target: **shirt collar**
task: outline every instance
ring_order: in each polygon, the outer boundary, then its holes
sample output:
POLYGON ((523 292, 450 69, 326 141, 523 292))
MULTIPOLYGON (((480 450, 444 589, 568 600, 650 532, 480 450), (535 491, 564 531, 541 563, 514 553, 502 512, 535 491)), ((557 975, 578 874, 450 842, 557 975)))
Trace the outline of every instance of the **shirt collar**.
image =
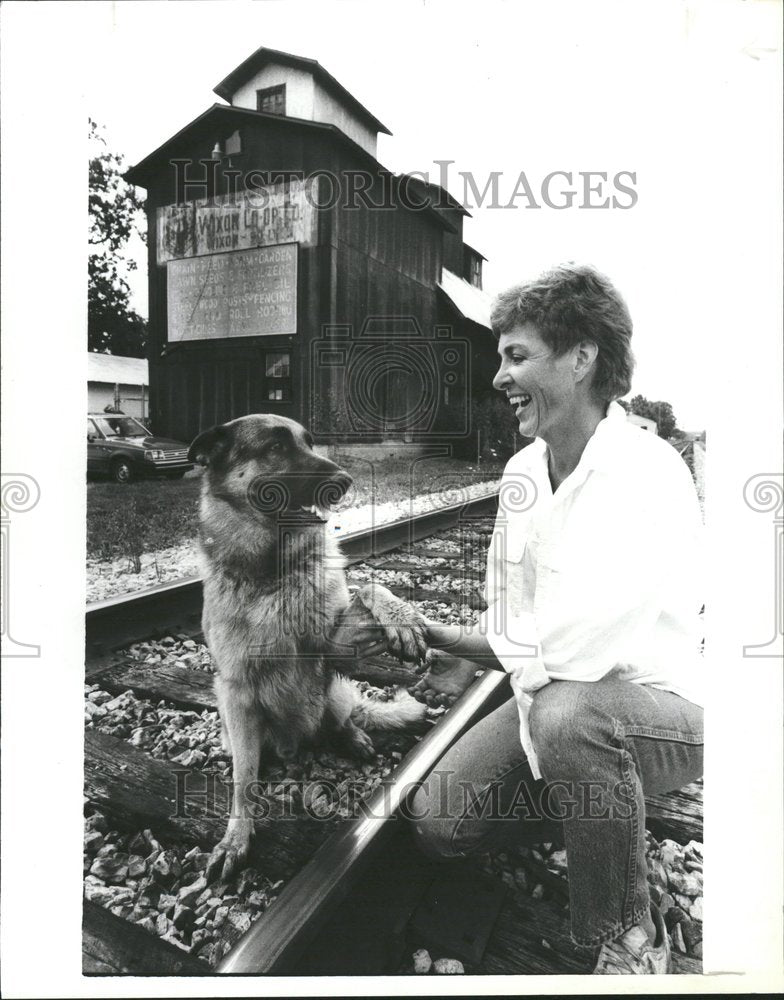
MULTIPOLYGON (((598 424, 592 436, 588 441, 578 464, 568 479, 582 480, 590 470, 600 467, 608 455, 613 453, 619 429, 626 427, 626 413, 617 401, 612 401, 608 405, 605 417, 598 424)), ((547 471, 547 443, 542 439, 537 437, 528 448, 535 448, 547 471)))
POLYGON ((587 443, 577 468, 584 465, 588 468, 597 468, 613 450, 617 440, 617 435, 619 430, 626 427, 626 413, 618 402, 612 401, 608 406, 605 417, 598 424, 594 433, 587 443))

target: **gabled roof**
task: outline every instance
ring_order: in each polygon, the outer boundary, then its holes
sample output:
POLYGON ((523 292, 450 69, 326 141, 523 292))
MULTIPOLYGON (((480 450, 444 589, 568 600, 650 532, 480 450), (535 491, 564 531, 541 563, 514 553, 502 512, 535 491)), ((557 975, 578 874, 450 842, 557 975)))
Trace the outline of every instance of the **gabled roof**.
POLYGON ((398 176, 407 179, 409 183, 413 181, 418 186, 426 190, 431 200, 433 207, 439 210, 453 209, 460 215, 471 217, 471 213, 453 196, 445 188, 438 184, 425 179, 418 174, 403 173, 398 176))
POLYGON ((490 318, 492 299, 490 295, 443 267, 442 272, 442 279, 438 286, 462 316, 479 325, 491 330, 490 318))
POLYGON ((148 360, 92 352, 88 352, 87 371, 87 381, 116 384, 141 385, 149 385, 148 360))
POLYGON ((485 255, 484 255, 473 247, 468 244, 464 242, 464 247, 476 256, 486 261, 487 259, 485 255))
POLYGON ((155 172, 159 160, 165 160, 172 147, 182 140, 195 138, 202 130, 205 135, 211 135, 213 129, 222 127, 235 128, 242 119, 256 119, 267 120, 272 124, 283 128, 290 127, 307 126, 336 133, 363 155, 369 158, 369 154, 334 125, 247 109, 224 104, 215 103, 182 128, 153 151, 122 175, 128 182, 147 188, 147 181, 155 172))
POLYGON ((147 179, 153 174, 158 160, 165 159, 172 146, 186 138, 190 138, 202 131, 210 135, 213 128, 224 126, 236 128, 238 123, 243 119, 252 121, 265 120, 274 126, 283 128, 304 127, 333 133, 340 138, 356 152, 379 166, 378 162, 366 150, 340 130, 337 125, 258 111, 251 109, 216 103, 190 122, 137 164, 129 168, 122 176, 130 183, 145 187, 147 179))
MULTIPOLYGON (((128 182, 146 188, 150 181, 161 168, 167 166, 172 152, 179 143, 202 135, 209 138, 210 145, 215 141, 215 129, 225 129, 227 134, 243 122, 264 122, 275 128, 316 130, 333 135, 369 164, 372 170, 387 174, 391 173, 371 154, 339 129, 336 125, 274 114, 223 104, 216 103, 181 129, 138 163, 127 170, 123 176, 128 182)), ((427 208, 423 211, 451 233, 457 231, 448 219, 434 208, 427 208)))
POLYGON ((390 130, 374 116, 317 61, 281 51, 264 47, 260 47, 237 67, 214 88, 214 93, 225 100, 229 101, 238 88, 254 76, 266 65, 270 63, 282 64, 309 72, 328 91, 352 111, 359 118, 379 132, 391 135, 390 130))

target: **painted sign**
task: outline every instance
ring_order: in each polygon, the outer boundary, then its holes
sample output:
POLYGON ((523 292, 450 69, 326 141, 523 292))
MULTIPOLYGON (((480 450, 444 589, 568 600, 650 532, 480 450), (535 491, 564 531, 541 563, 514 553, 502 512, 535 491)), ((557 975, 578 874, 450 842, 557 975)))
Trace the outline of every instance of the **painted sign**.
POLYGON ((186 340, 201 340, 296 333, 297 243, 169 261, 167 265, 168 307, 168 339, 170 343, 186 340))
POLYGON ((316 212, 309 188, 304 181, 293 179, 287 187, 280 185, 268 186, 206 199, 159 207, 157 211, 157 264, 162 265, 172 260, 294 242, 312 245, 316 238, 316 212))

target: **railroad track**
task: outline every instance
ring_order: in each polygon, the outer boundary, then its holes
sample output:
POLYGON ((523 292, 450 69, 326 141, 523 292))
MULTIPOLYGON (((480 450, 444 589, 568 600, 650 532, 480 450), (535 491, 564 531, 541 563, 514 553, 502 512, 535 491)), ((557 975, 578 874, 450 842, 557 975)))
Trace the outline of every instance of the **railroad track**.
MULTIPOLYGON (((510 874, 469 864, 435 866, 416 851, 400 814, 409 796, 461 734, 510 695, 506 675, 488 670, 451 706, 431 705, 428 721, 418 733, 377 738, 377 763, 358 767, 327 754, 308 754, 304 765, 268 768, 260 802, 273 821, 259 825, 248 868, 229 885, 205 886, 201 873, 209 851, 223 833, 228 806, 227 761, 218 746, 211 678, 200 642, 201 587, 196 578, 89 605, 85 621, 89 722, 85 737, 86 877, 83 948, 85 974, 375 974, 405 971, 411 949, 425 943, 436 953, 462 959, 469 971, 493 973, 588 972, 591 962, 570 944, 564 910, 566 883, 535 850, 521 860, 538 897, 509 884, 510 874)), ((429 616, 460 615, 466 621, 482 604, 475 591, 493 524, 497 494, 343 537, 342 547, 355 580, 374 576, 407 599, 419 600, 429 616)), ((656 836, 701 840, 701 788, 648 800, 648 826, 656 836)), ((346 666, 355 678, 379 688, 415 683, 417 676, 386 656, 346 666)), ((697 964, 683 958, 681 971, 696 971, 697 964)))

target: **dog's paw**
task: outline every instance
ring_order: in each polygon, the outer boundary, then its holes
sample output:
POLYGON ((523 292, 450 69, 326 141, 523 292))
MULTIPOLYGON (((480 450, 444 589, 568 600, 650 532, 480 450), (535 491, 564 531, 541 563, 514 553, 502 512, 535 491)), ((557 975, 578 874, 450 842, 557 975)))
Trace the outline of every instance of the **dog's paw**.
POLYGON ((253 820, 248 818, 234 818, 230 819, 224 838, 214 848, 209 859, 205 873, 206 880, 209 885, 218 878, 222 881, 228 881, 239 871, 244 867, 249 853, 251 840, 254 830, 253 820))
POLYGON ((375 621, 384 631, 389 651, 403 661, 420 663, 424 661, 428 648, 427 642, 426 621, 418 611, 398 598, 383 586, 375 583, 371 583, 362 588, 356 597, 368 610, 375 621))
POLYGON ((355 727, 349 736, 350 747, 353 753, 358 757, 365 760, 372 759, 375 755, 375 748, 371 739, 365 731, 355 727))
POLYGON ((339 753, 365 760, 373 759, 375 755, 375 748, 369 735, 349 718, 343 725, 332 734, 332 741, 339 753))

